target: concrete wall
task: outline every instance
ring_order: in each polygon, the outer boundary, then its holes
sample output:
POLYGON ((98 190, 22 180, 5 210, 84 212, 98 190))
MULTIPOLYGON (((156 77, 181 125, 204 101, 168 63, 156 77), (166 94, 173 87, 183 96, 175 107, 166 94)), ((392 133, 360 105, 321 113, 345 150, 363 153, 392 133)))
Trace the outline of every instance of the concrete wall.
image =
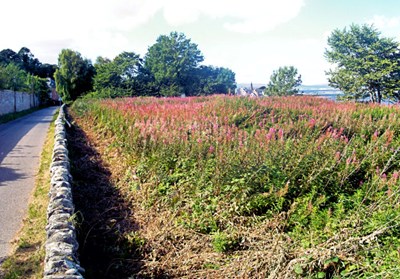
POLYGON ((9 90, 0 90, 0 115, 17 112, 29 109, 35 107, 39 105, 39 101, 38 97, 32 94, 27 93, 23 92, 16 92, 9 90))

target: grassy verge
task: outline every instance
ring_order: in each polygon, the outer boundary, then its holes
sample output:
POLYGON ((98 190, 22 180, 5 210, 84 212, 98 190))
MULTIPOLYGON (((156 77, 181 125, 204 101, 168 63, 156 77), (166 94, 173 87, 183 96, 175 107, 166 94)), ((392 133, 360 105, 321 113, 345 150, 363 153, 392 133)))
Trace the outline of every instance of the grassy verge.
POLYGON ((0 116, 0 124, 2 124, 11 121, 29 114, 38 110, 42 109, 44 107, 35 107, 37 108, 33 108, 22 111, 21 112, 11 113, 3 115, 0 116))
POLYGON ((54 120, 50 126, 41 156, 39 169, 36 180, 36 185, 30 201, 27 218, 23 221, 23 226, 17 237, 15 245, 15 252, 2 264, 2 272, 5 279, 18 278, 43 278, 43 265, 45 254, 44 244, 46 239, 45 227, 47 222, 47 216, 46 212, 48 204, 48 195, 50 184, 50 178, 49 169, 51 161, 54 142, 54 120))

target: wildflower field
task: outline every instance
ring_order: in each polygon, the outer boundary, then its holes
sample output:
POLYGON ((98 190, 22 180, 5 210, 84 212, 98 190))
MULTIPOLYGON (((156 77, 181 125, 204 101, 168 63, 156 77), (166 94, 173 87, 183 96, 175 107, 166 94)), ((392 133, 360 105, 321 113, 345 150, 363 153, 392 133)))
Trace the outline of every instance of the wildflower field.
POLYGON ((221 96, 184 98, 135 98, 95 101, 83 100, 75 102, 72 108, 75 121, 93 135, 98 144, 103 143, 103 155, 112 172, 115 185, 132 206, 133 219, 139 224, 134 231, 123 232, 124 245, 131 245, 144 257, 139 276, 205 278, 400 278, 400 190, 400 107, 336 102, 313 97, 247 98, 221 96))

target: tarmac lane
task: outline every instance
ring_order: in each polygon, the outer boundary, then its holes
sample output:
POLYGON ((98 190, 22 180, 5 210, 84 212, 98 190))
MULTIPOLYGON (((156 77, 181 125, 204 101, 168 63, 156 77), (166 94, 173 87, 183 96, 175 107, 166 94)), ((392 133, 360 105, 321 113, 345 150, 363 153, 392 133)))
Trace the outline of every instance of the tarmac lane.
POLYGON ((41 151, 45 141, 49 126, 58 107, 49 107, 4 124, 0 124, 0 265, 12 251, 12 241, 21 227, 23 219, 27 213, 29 199, 32 193, 35 183, 35 178, 39 167, 41 151))

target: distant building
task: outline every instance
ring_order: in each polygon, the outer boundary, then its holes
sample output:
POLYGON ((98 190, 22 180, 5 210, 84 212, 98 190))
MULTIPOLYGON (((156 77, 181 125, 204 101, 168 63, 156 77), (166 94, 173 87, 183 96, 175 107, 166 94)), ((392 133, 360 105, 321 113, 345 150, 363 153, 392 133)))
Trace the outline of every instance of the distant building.
MULTIPOLYGON (((264 92, 266 87, 265 86, 261 86, 261 87, 254 89, 254 88, 241 87, 237 88, 236 93, 236 95, 242 96, 259 97, 264 96, 264 92)), ((251 86, 252 87, 252 83, 251 86)))

